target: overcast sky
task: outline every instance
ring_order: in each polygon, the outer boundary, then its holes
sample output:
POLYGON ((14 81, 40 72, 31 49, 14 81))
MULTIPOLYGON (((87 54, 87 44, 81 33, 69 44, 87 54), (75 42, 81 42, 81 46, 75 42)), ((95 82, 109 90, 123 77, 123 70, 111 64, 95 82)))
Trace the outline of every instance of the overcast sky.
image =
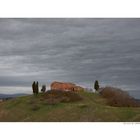
POLYGON ((0 19, 0 86, 1 92, 8 92, 8 89, 12 89, 11 92, 21 92, 18 90, 26 91, 25 89, 29 87, 29 91, 31 85, 34 80, 38 80, 42 84, 47 84, 47 87, 53 81, 62 81, 71 82, 90 87, 96 79, 100 80, 101 84, 106 85, 115 85, 133 90, 137 85, 133 83, 140 83, 140 19, 0 19))

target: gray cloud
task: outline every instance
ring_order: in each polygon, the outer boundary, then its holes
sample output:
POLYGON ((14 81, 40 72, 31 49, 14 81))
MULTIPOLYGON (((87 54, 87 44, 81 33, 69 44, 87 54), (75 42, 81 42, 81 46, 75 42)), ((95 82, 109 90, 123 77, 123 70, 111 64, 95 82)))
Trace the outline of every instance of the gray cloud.
POLYGON ((105 84, 116 85, 120 87, 129 87, 134 88, 140 81, 140 45, 140 19, 0 19, 0 86, 21 86, 26 87, 30 86, 33 80, 37 80, 48 85, 55 80, 74 82, 86 86, 92 85, 95 79, 99 79, 104 86, 105 84))

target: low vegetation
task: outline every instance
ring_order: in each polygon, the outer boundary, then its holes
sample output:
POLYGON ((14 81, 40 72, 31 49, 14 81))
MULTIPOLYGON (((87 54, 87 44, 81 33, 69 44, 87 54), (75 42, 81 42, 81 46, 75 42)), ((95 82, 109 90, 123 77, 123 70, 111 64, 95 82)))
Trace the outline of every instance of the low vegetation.
POLYGON ((47 91, 45 95, 43 96, 43 100, 44 99, 50 102, 51 104, 51 101, 58 103, 63 102, 74 102, 82 100, 82 96, 81 98, 80 94, 74 92, 68 91, 53 90, 48 90, 50 91, 47 91))
POLYGON ((9 122, 41 122, 94 122, 119 122, 140 121, 140 108, 138 107, 118 107, 110 106, 108 103, 108 99, 104 98, 100 95, 96 93, 86 92, 73 93, 67 92, 53 91, 51 90, 46 93, 40 93, 36 95, 37 96, 32 95, 21 97, 20 97, 6 101, 0 103, 0 121, 9 122))
POLYGON ((107 104, 111 106, 120 107, 140 107, 140 102, 137 101, 133 98, 126 92, 120 89, 115 88, 111 87, 105 87, 100 93, 102 97, 107 99, 107 104))

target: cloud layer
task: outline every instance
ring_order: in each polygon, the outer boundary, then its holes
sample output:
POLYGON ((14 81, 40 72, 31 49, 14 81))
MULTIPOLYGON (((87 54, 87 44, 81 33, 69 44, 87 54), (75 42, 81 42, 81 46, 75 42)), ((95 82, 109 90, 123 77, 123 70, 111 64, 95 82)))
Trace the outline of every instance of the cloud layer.
POLYGON ((137 83, 140 83, 140 23, 140 19, 0 19, 0 86, 29 87, 34 80, 38 80, 41 84, 45 83, 48 85, 54 80, 74 82, 86 86, 91 86, 97 78, 103 85, 108 84, 123 87, 129 90, 137 89, 138 91, 137 83))

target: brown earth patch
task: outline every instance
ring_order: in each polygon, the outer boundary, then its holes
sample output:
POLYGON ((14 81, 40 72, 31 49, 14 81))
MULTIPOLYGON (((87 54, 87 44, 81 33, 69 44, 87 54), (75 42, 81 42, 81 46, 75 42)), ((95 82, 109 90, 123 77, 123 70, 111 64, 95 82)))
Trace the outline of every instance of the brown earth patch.
POLYGON ((48 91, 44 94, 43 98, 47 103, 48 104, 56 104, 62 102, 66 103, 69 102, 74 102, 82 100, 82 98, 78 93, 67 91, 54 90, 50 90, 48 91))

